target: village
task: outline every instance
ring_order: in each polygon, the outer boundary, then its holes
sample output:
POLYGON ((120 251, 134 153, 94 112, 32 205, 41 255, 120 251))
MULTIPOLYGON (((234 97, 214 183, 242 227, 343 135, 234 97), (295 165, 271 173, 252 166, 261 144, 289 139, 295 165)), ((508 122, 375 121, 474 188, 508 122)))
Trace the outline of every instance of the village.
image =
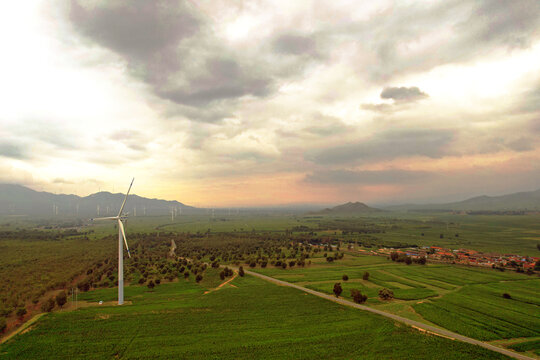
POLYGON ((540 264, 540 258, 510 254, 485 253, 469 249, 451 249, 434 246, 425 246, 423 247, 414 247, 401 249, 387 248, 381 248, 376 251, 372 250, 359 249, 360 252, 368 253, 374 255, 390 257, 391 253, 397 253, 398 255, 410 257, 412 260, 417 259, 424 258, 431 262, 440 262, 473 266, 497 268, 502 270, 507 269, 512 269, 519 272, 523 272, 534 273, 536 264, 540 264))

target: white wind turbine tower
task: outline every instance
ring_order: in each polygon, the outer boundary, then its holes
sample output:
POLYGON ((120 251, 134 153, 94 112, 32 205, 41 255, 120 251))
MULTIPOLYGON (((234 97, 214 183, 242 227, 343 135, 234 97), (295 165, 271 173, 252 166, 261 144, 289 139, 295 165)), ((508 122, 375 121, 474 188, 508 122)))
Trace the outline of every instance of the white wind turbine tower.
POLYGON ((123 248, 122 239, 125 244, 127 252, 129 257, 131 257, 125 234, 124 226, 123 221, 127 220, 127 214, 122 213, 130 190, 132 186, 134 179, 133 178, 120 209, 118 215, 114 217, 110 217, 96 218, 91 220, 116 220, 118 224, 119 235, 118 242, 118 305, 122 305, 124 302, 124 293, 123 288, 124 284, 123 273, 123 248))

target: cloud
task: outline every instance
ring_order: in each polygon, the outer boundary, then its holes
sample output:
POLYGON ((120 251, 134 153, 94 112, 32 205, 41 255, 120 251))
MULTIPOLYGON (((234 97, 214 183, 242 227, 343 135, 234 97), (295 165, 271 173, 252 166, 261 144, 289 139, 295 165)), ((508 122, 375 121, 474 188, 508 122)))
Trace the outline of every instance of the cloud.
POLYGON ((258 97, 267 95, 270 91, 271 79, 261 68, 261 63, 254 59, 240 55, 225 46, 213 33, 207 19, 198 13, 191 4, 183 1, 119 1, 108 3, 102 2, 89 6, 80 1, 72 0, 68 18, 77 32, 88 40, 111 50, 120 55, 126 62, 131 75, 149 84, 154 94, 163 99, 170 101, 173 108, 172 112, 180 113, 198 120, 216 121, 221 118, 208 118, 208 115, 221 115, 223 111, 209 113, 208 106, 216 104, 223 108, 223 102, 233 101, 244 96, 258 97))
POLYGON ((404 184, 416 182, 422 180, 427 180, 431 177, 431 173, 420 171, 412 171, 394 169, 390 170, 373 171, 357 170, 324 170, 316 171, 305 176, 305 181, 310 183, 329 184, 353 184, 362 185, 385 184, 404 184))
POLYGON ((381 99, 391 99, 397 102, 412 102, 428 97, 428 95, 420 90, 418 87, 385 87, 382 91, 380 95, 381 99))
POLYGON ((420 130, 408 129, 406 130, 392 130, 379 133, 370 138, 347 144, 323 149, 319 149, 308 151, 305 156, 306 160, 319 164, 325 165, 338 164, 360 164, 374 161, 394 159, 394 158, 414 156, 424 156, 432 158, 440 158, 448 153, 447 148, 456 134, 451 130, 420 130))
POLYGON ((6 140, 2 140, 0 143, 0 156, 10 158, 21 160, 29 159, 29 150, 25 145, 18 143, 6 140))
POLYGON ((273 42, 273 48, 276 52, 284 54, 299 55, 312 55, 316 54, 316 46, 315 39, 312 37, 304 35, 292 34, 282 34, 276 37, 276 38, 273 42))

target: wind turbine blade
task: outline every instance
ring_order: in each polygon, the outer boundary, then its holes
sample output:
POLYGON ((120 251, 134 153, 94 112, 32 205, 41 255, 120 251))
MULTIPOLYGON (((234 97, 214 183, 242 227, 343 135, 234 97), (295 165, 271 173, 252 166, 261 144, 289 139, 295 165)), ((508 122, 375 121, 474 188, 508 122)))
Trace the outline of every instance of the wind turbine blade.
POLYGON ((117 217, 103 217, 99 218, 93 218, 90 220, 94 221, 107 220, 116 220, 119 218, 117 217))
POLYGON ((127 198, 131 188, 134 181, 134 177, 131 182, 125 197, 119 212, 118 215, 119 216, 121 216, 123 209, 127 200, 127 198))
POLYGON ((124 241, 127 251, 129 257, 131 257, 125 233, 125 230, 122 222, 119 218, 118 221, 119 228, 121 231, 124 241))

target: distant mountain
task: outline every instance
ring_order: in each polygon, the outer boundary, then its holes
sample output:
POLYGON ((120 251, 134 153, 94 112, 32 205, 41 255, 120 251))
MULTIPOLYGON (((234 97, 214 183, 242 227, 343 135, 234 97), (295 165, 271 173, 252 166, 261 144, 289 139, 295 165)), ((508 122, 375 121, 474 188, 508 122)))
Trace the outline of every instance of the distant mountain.
POLYGON ((379 212, 384 211, 382 210, 370 207, 365 204, 361 202, 348 202, 348 203, 336 206, 332 208, 327 208, 323 210, 316 212, 312 212, 312 214, 361 214, 379 212))
POLYGON ((384 207, 390 210, 414 210, 418 211, 425 210, 439 210, 472 211, 514 211, 529 210, 536 211, 540 210, 540 189, 535 191, 521 192, 499 196, 480 196, 471 198, 463 201, 457 202, 437 204, 411 204, 384 207))
MULTIPOLYGON (((38 192, 20 185, 8 184, 0 184, 0 215, 18 215, 49 216, 63 215, 84 217, 111 216, 117 214, 124 198, 125 194, 105 192, 100 192, 84 197, 80 197, 76 195, 54 194, 46 192, 38 192)), ((199 213, 204 210, 191 207, 179 202, 145 198, 135 195, 129 195, 124 211, 134 215, 135 211, 137 215, 169 215, 172 208, 176 208, 178 213, 199 213)))

